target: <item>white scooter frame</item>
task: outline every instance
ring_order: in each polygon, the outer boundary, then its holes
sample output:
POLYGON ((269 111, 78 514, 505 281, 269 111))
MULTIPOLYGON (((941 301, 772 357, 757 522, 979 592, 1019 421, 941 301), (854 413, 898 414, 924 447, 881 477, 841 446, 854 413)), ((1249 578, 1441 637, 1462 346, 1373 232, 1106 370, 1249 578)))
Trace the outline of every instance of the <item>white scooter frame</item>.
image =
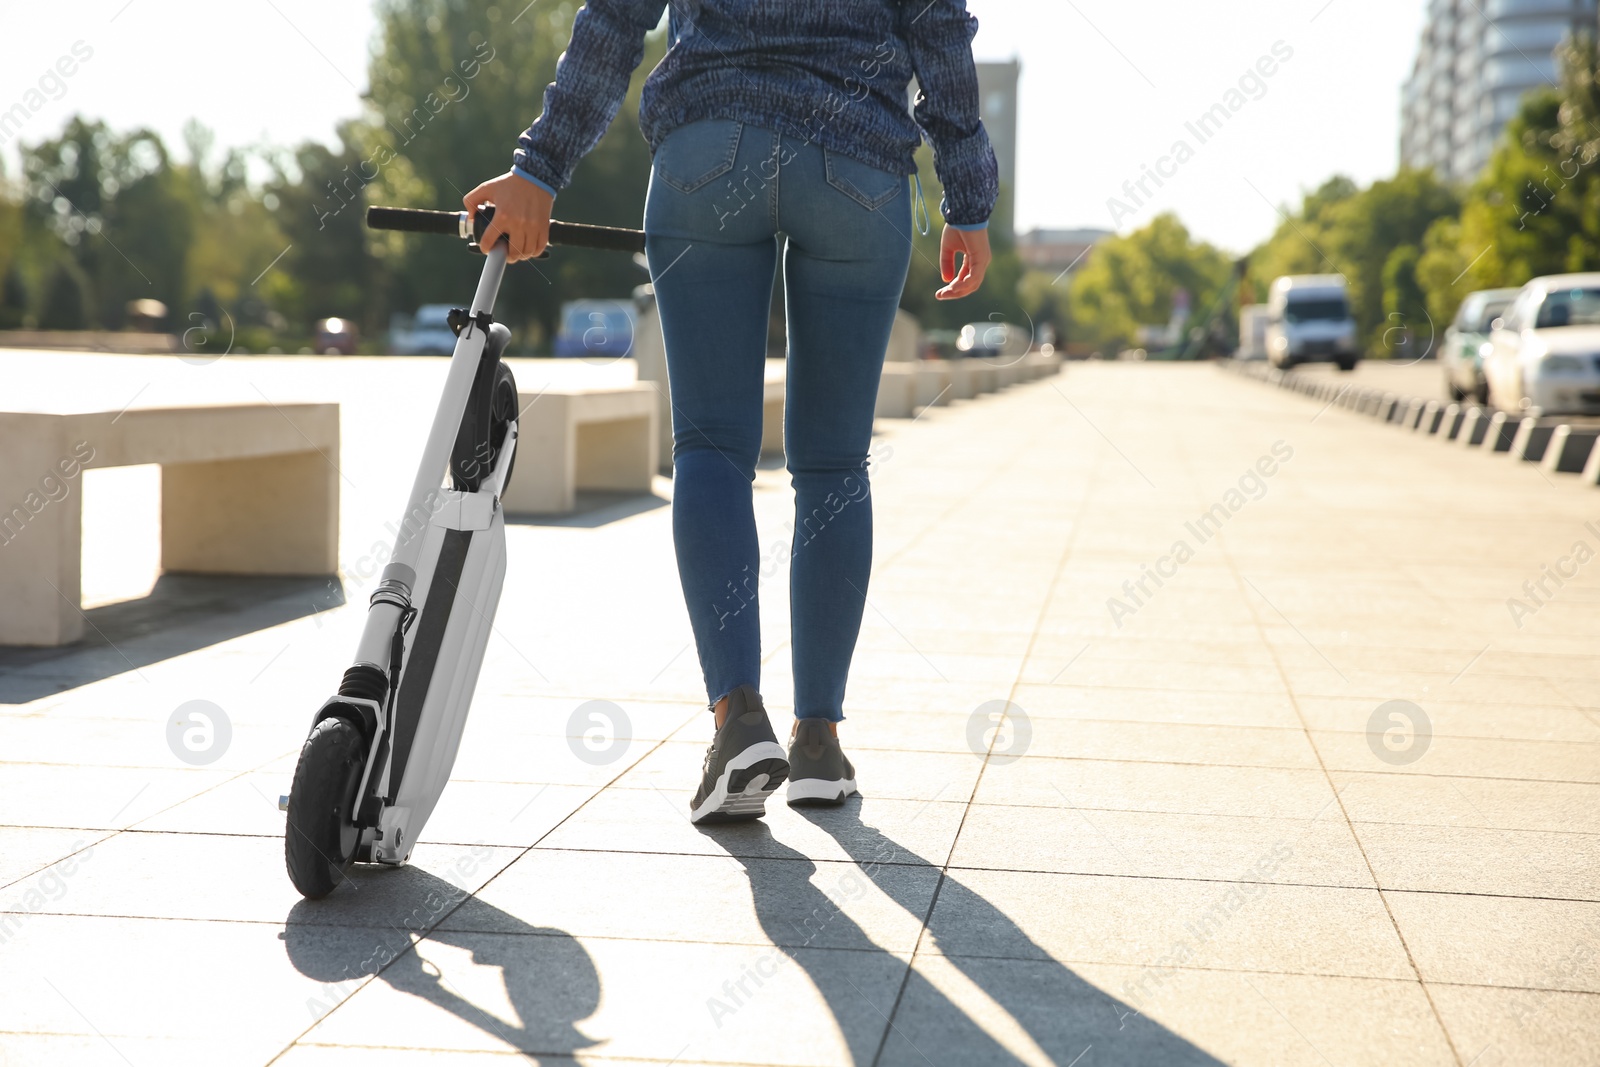
MULTIPOLYGON (((518 434, 515 385, 500 358, 511 333, 491 318, 508 257, 503 240, 487 252, 471 308, 451 314, 458 338, 393 550, 372 597, 353 666, 346 671, 338 692, 316 711, 285 808, 289 813, 285 856, 291 878, 304 896, 317 898, 336 888, 352 862, 405 864, 451 775, 506 574, 506 547, 502 499, 513 465, 518 434), (472 412, 486 432, 468 430, 472 412), (452 486, 442 484, 449 469, 452 486)), ((469 240, 493 216, 487 208, 474 221, 462 214, 372 208, 367 223, 376 227, 452 233, 469 240)), ((609 248, 641 248, 644 240, 639 232, 553 223, 551 240, 609 248)))

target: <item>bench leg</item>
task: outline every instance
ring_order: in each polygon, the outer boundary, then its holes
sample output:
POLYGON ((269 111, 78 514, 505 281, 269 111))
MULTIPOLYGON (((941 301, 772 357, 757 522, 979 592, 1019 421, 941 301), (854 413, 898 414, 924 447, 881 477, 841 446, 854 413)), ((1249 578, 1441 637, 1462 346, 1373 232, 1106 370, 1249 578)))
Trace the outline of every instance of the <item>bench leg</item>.
POLYGON ((581 424, 577 428, 575 484, 581 488, 649 492, 657 464, 654 420, 647 417, 581 424))
POLYGON ((53 416, 7 415, 0 423, 0 490, 0 645, 59 646, 82 638, 85 627, 81 604, 82 475, 53 416))
POLYGON ((575 506, 576 435, 570 419, 567 397, 558 395, 521 393, 518 398, 521 412, 516 459, 510 481, 503 494, 503 506, 508 513, 545 514, 571 512, 575 506))
POLYGON ((339 474, 320 452, 312 451, 237 460, 171 464, 162 467, 162 569, 171 572, 295 575, 336 574, 338 545, 339 474))

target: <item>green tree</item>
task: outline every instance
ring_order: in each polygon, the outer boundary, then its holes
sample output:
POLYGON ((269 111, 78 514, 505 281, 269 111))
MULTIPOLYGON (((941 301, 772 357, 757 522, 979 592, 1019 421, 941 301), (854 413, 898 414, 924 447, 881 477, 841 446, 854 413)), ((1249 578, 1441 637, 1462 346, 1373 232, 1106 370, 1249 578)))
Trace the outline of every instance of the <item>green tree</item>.
POLYGON ((1396 336, 1394 329, 1408 330, 1424 344, 1430 331, 1422 301, 1411 302, 1412 314, 1422 314, 1421 321, 1399 323, 1386 317, 1384 270, 1396 248, 1407 245, 1420 249, 1429 228, 1439 219, 1456 215, 1460 207, 1459 196, 1429 171, 1403 169, 1395 176, 1359 190, 1348 178, 1336 177, 1305 198, 1300 211, 1285 217, 1271 238, 1251 255, 1251 273, 1260 299, 1273 278, 1288 274, 1323 273, 1344 275, 1361 338, 1369 351, 1380 355, 1396 336))
POLYGON ((1199 316, 1212 305, 1228 279, 1232 262, 1229 256, 1210 244, 1194 240, 1175 215, 1164 212, 1142 229, 1101 242, 1082 268, 1074 275, 1068 294, 1071 316, 1069 339, 1110 346, 1132 344, 1140 324, 1157 325, 1169 322, 1178 289, 1188 293, 1193 314, 1199 316))
POLYGON ((47 330, 83 330, 89 325, 83 284, 77 271, 68 259, 57 262, 47 282, 39 323, 40 327, 47 330))
POLYGON ((337 316, 355 319, 368 334, 378 329, 385 318, 378 256, 374 256, 364 224, 365 184, 353 178, 366 158, 363 146, 364 131, 358 122, 348 120, 337 127, 338 148, 308 141, 290 153, 276 153, 272 158, 273 176, 266 184, 263 198, 274 207, 272 214, 281 243, 277 249, 262 245, 257 255, 262 271, 281 252, 277 265, 252 288, 260 288, 269 303, 285 315, 295 332, 306 335, 317 318, 337 316))
POLYGON ((173 308, 186 298, 186 260, 194 228, 193 207, 180 172, 175 169, 159 136, 145 129, 117 135, 100 122, 89 122, 75 115, 57 138, 21 147, 27 222, 36 232, 53 235, 74 263, 85 294, 90 323, 114 329, 122 325, 128 300, 151 297, 173 308))
MULTIPOLYGON (((540 112, 544 87, 554 79, 556 61, 569 39, 577 4, 564 0, 519 12, 494 0, 378 0, 378 42, 369 69, 371 115, 364 127, 363 164, 356 173, 374 187, 366 193, 368 200, 450 209, 476 184, 509 168, 517 137, 540 112)), ((555 215, 563 220, 633 226, 641 224, 651 156, 636 122, 643 79, 665 51, 664 32, 652 34, 617 119, 575 172, 573 182, 558 198, 555 215)), ((558 248, 550 260, 521 265, 507 272, 500 306, 506 319, 522 316, 533 328, 523 341, 545 339, 554 331, 561 301, 582 297, 627 295, 647 276, 625 256, 558 248)), ((458 245, 424 238, 382 239, 377 244, 395 263, 395 299, 402 308, 452 298, 472 269, 458 245)))

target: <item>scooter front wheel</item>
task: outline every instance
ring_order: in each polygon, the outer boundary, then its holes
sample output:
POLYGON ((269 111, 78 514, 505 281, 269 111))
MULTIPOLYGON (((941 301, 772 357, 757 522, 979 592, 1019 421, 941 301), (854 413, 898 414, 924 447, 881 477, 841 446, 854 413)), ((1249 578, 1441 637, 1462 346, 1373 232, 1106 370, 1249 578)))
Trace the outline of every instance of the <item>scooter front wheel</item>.
POLYGON ((306 898, 319 899, 327 895, 343 880, 356 854, 360 831, 352 824, 357 792, 365 761, 365 742, 357 726, 345 718, 331 717, 318 722, 304 744, 295 773, 288 803, 285 854, 287 871, 296 889, 306 898))

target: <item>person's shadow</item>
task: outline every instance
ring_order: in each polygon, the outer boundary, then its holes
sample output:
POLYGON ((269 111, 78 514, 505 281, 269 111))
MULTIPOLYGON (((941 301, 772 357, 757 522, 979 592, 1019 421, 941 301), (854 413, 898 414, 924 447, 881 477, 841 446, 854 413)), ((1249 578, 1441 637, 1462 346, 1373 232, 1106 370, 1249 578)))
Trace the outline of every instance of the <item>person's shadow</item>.
MULTIPOLYGON (((1076 1062, 1092 1046, 1092 1062, 1190 1067, 1221 1067, 1221 1061, 1056 962, 1001 911, 948 873, 861 821, 859 797, 839 809, 801 809, 804 817, 834 838, 859 867, 842 867, 841 888, 854 876, 864 875, 938 939, 942 931, 969 943, 977 933, 996 953, 946 956, 944 960, 1009 1014, 1044 1055, 1063 1067, 1076 1062)), ((762 856, 777 856, 782 862, 736 856, 750 879, 754 908, 767 936, 805 970, 831 1010, 855 1064, 982 1065, 1025 1062, 914 967, 906 974, 904 963, 876 943, 847 915, 843 903, 810 882, 817 864, 773 839, 764 822, 746 830, 760 839, 762 856), (877 1003, 841 966, 833 947, 875 954, 905 975, 904 986, 888 1004, 877 1003)), ((926 935, 918 959, 926 958, 926 935)))
POLYGON ((349 998, 372 974, 399 991, 429 1001, 528 1056, 558 1058, 561 1062, 596 1043, 575 1026, 598 1009, 600 977, 587 951, 565 931, 534 926, 479 899, 457 885, 409 865, 362 879, 361 893, 344 886, 332 897, 321 901, 300 901, 291 909, 283 936, 290 961, 301 974, 325 984, 306 1002, 311 1019, 322 1018, 349 998), (457 988, 446 971, 414 950, 413 934, 426 946, 453 946, 471 953, 471 964, 500 967, 506 997, 518 1018, 511 1024, 474 1003, 468 991, 457 988), (446 921, 455 908, 471 899, 474 931, 450 930, 446 921))

